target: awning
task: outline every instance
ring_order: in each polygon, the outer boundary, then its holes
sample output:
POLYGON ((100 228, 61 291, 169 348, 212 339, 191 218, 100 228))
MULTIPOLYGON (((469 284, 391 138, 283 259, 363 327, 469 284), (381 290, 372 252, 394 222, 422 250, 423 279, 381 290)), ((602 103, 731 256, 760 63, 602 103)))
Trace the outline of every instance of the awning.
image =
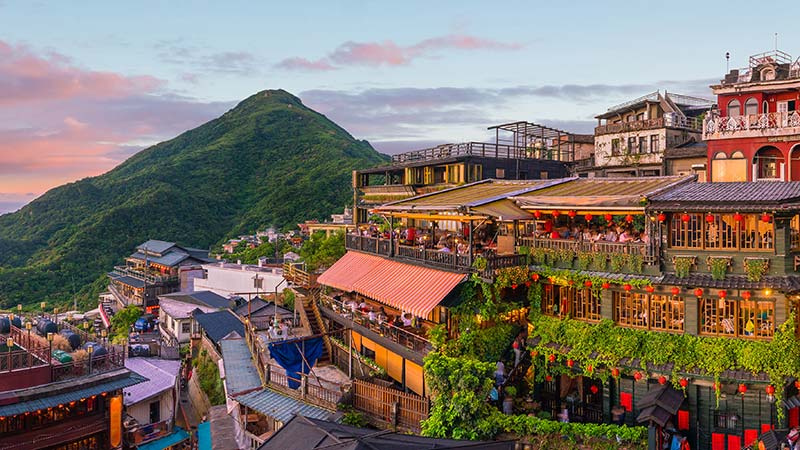
POLYGON ((530 213, 521 209, 512 200, 504 199, 471 208, 475 212, 496 218, 501 221, 526 220, 531 220, 535 217, 530 213))
POLYGON ((467 276, 462 273, 455 273, 423 267, 350 251, 319 277, 318 281, 322 284, 334 287, 349 292, 356 292, 390 306, 424 318, 467 276))
POLYGON ((397 218, 403 218, 433 221, 452 221, 467 222, 475 220, 482 220, 487 218, 486 216, 478 215, 454 215, 440 214, 416 212, 400 212, 377 210, 373 210, 374 213, 385 214, 397 218))
POLYGON ((639 399, 636 406, 641 411, 637 419, 637 423, 650 422, 655 423, 663 428, 671 417, 676 414, 684 400, 683 392, 678 391, 670 386, 666 385, 652 389, 639 399))
POLYGON ((325 420, 329 420, 335 416, 333 412, 301 402, 293 398, 268 389, 264 389, 239 396, 235 401, 266 416, 271 417, 285 424, 296 414, 300 414, 307 417, 325 420))
POLYGON ((197 435, 198 441, 198 450, 212 450, 212 444, 211 435, 210 422, 203 422, 198 425, 197 435))
POLYGON ((181 428, 176 426, 171 434, 169 435, 138 446, 138 450, 163 450, 189 439, 189 434, 181 428))

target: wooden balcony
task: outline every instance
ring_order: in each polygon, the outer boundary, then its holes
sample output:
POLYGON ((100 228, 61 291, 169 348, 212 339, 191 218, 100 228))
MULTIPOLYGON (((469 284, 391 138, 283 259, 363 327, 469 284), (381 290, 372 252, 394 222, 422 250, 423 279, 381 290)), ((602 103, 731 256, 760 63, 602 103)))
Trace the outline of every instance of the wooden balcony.
POLYGON ((298 286, 308 289, 318 286, 317 281, 316 282, 318 275, 304 270, 304 265, 299 263, 285 262, 283 266, 283 276, 286 280, 291 282, 298 286))
POLYGON ((131 267, 121 266, 115 266, 113 272, 123 276, 127 276, 153 284, 167 284, 180 282, 179 276, 175 275, 166 275, 159 272, 139 270, 131 267))
MULTIPOLYGON (((534 159, 534 155, 531 150, 525 147, 492 143, 470 142, 463 143, 446 144, 431 148, 407 152, 392 156, 392 164, 398 164, 422 161, 432 161, 450 158, 466 156, 472 156, 488 158, 507 159, 534 159)), ((542 156, 541 156, 542 159, 553 159, 542 156)))

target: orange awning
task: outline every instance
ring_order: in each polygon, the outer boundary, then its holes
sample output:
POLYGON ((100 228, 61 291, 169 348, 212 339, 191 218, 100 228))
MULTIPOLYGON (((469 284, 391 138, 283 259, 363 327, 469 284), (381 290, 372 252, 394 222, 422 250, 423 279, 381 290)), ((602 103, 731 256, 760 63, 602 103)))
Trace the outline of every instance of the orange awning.
POLYGON ((423 267, 350 251, 318 278, 320 283, 347 291, 353 291, 397 309, 411 313, 419 317, 426 318, 437 305, 461 282, 465 279, 466 275, 423 267))

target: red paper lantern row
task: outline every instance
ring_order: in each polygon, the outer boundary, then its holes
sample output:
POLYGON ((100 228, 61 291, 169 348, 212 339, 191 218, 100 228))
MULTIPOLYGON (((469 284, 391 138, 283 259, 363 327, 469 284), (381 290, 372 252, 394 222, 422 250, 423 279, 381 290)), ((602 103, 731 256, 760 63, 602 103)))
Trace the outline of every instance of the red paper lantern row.
POLYGON ((632 290, 632 286, 629 284, 625 284, 624 283, 623 288, 626 291, 630 291, 632 290))
POLYGON ((550 363, 554 363, 556 361, 556 357, 555 354, 550 354, 548 357, 548 359, 550 363))
POLYGON ((697 297, 702 297, 703 295, 703 290, 700 288, 696 288, 694 291, 694 295, 697 297))
POLYGON ((546 375, 545 378, 545 379, 547 382, 551 382, 553 379, 554 378, 550 375, 546 375))
POLYGON ((511 285, 511 288, 515 290, 516 288, 517 290, 518 285, 515 283, 511 285))
POLYGON ((740 394, 744 395, 747 391, 747 387, 746 384, 742 383, 743 384, 739 384, 738 390, 740 394))
POLYGON ((649 285, 645 287, 645 291, 649 293, 653 293, 655 290, 655 288, 653 286, 649 285))
POLYGON ((552 211, 552 215, 555 219, 556 218, 560 216, 560 212, 556 210, 552 211))
POLYGON ((710 214, 707 214, 705 218, 706 222, 711 223, 713 223, 715 220, 714 216, 710 214))
POLYGON ((741 214, 737 212, 738 213, 734 214, 733 219, 738 222, 742 222, 744 220, 744 216, 741 214))
POLYGON ((576 217, 577 213, 575 210, 571 210, 568 212, 568 216, 571 218, 572 218, 576 217))
POLYGON ((659 384, 664 385, 667 383, 667 378, 663 375, 658 378, 658 380, 659 384))
POLYGON ((625 221, 629 223, 632 223, 634 219, 633 215, 628 214, 625 218, 625 221))
POLYGON ((659 213, 657 217, 658 221, 663 223, 664 222, 665 222, 667 218, 666 214, 662 213, 659 213))
POLYGON ((723 290, 719 290, 718 293, 719 297, 723 299, 727 297, 727 291, 723 290))
POLYGON ((721 390, 721 385, 718 383, 714 382, 712 385, 712 389, 715 391, 717 391, 721 390))
POLYGON ((595 385, 591 385, 590 388, 591 393, 593 394, 597 394, 599 392, 599 388, 595 385))
POLYGON ((613 218, 614 217, 610 214, 606 214, 605 213, 604 218, 607 222, 612 222, 613 218))
POLYGON ((537 210, 533 212, 533 214, 536 219, 540 219, 542 216, 542 215, 541 211, 537 210))
POLYGON ((634 372, 633 376, 636 381, 640 381, 643 377, 641 373, 637 371, 638 372, 634 372))
POLYGON ((800 380, 796 380, 794 383, 796 389, 800 390, 800 380))
POLYGON ((569 359, 566 361, 566 365, 570 368, 571 368, 575 365, 574 361, 575 360, 569 359))
POLYGON ((612 377, 617 378, 620 376, 620 371, 618 368, 614 367, 613 369, 612 367, 611 373, 612 377))
POLYGON ((765 389, 767 394, 771 396, 774 395, 775 391, 775 387, 772 385, 768 385, 765 389))
POLYGON ((679 383, 682 388, 686 388, 688 385, 688 380, 685 378, 681 378, 679 381, 679 383))
POLYGON ((575 281, 573 280, 568 280, 568 284, 569 286, 573 286, 575 283, 575 281))
POLYGON ((531 357, 534 358, 538 356, 538 351, 534 350, 533 349, 530 353, 531 357))
POLYGON ((691 220, 691 216, 688 214, 682 214, 681 216, 681 220, 684 222, 689 222, 691 220))
POLYGON ((584 217, 587 222, 590 222, 592 220, 593 216, 592 214, 587 213, 584 217))
POLYGON ((671 290, 672 295, 675 296, 679 295, 680 293, 680 288, 676 287, 673 287, 671 290))

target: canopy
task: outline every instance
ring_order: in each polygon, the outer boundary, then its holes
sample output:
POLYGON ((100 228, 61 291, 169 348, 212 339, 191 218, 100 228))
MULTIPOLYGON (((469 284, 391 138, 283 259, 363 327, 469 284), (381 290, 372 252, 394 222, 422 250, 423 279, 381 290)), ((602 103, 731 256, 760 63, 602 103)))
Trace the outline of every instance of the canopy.
POLYGON ((489 216, 494 217, 501 221, 526 220, 531 220, 535 217, 530 213, 519 208, 512 200, 504 199, 471 208, 474 211, 489 216))
POLYGON ((176 426, 171 434, 147 443, 138 446, 138 450, 162 450, 189 439, 189 434, 181 428, 176 426))

